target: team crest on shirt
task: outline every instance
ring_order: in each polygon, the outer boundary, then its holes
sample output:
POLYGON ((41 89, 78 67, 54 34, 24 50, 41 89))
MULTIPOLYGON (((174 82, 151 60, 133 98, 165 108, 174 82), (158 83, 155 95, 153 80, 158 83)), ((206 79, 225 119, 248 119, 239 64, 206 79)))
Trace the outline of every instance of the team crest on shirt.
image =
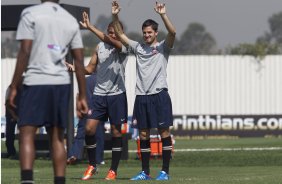
POLYGON ((156 47, 154 47, 152 51, 153 56, 154 55, 159 53, 156 47))

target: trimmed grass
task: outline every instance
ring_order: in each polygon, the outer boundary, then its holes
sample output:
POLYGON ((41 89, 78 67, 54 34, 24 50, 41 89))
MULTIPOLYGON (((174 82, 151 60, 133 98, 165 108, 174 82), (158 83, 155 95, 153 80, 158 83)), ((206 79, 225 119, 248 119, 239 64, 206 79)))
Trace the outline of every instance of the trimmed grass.
MULTIPOLYGON (((282 179, 281 170, 281 166, 256 166, 252 167, 248 166, 240 167, 230 167, 226 166, 220 167, 208 167, 204 166, 198 167, 179 167, 171 166, 170 171, 171 176, 171 180, 165 183, 169 183, 198 184, 240 184, 244 183, 253 184, 281 184, 282 179)), ((92 180, 86 181, 79 180, 86 166, 85 164, 80 164, 76 166, 68 166, 67 171, 67 182, 65 183, 72 184, 95 183, 99 184, 102 183, 110 183, 109 181, 105 181, 104 178, 107 172, 109 165, 102 166, 99 171, 99 174, 94 176, 92 180)), ((44 167, 40 167, 36 166, 34 170, 35 183, 46 184, 53 183, 53 174, 51 166, 48 161, 44 167)), ((116 182, 123 184, 130 183, 156 183, 156 181, 150 181, 142 182, 130 181, 129 178, 136 174, 139 171, 140 167, 125 167, 122 163, 119 168, 118 178, 116 182)), ((19 182, 19 168, 2 168, 1 178, 3 183, 15 184, 19 182)), ((151 167, 151 173, 152 177, 156 176, 158 171, 158 167, 151 167)))
MULTIPOLYGON (((243 183, 252 184, 282 184, 282 150, 272 150, 270 151, 228 151, 194 152, 176 152, 173 156, 170 169, 171 180, 164 183, 199 184, 239 184, 243 183)), ((233 148, 256 147, 282 147, 282 138, 243 138, 241 139, 206 139, 200 140, 176 139, 175 149, 196 148, 233 148)), ((101 165, 99 174, 95 176, 89 181, 81 181, 80 178, 87 166, 86 160, 76 165, 67 167, 67 184, 98 183, 111 183, 109 181, 105 181, 104 178, 110 165, 111 154, 106 152, 105 157, 106 165, 101 165)), ((120 184, 133 183, 161 183, 163 182, 149 181, 144 182, 128 181, 131 177, 139 172, 141 167, 141 162, 135 159, 137 154, 131 152, 127 161, 121 160, 118 172, 118 178, 116 182, 120 184)), ((10 184, 19 183, 20 177, 19 162, 16 160, 5 159, 1 158, 1 179, 3 184, 8 183, 10 184)), ((35 161, 34 175, 35 183, 41 184, 46 184, 53 183, 53 173, 51 160, 40 158, 35 161)), ((161 167, 162 161, 159 159, 152 159, 150 163, 151 167, 151 174, 154 178, 161 167)), ((131 140, 129 145, 130 149, 136 149, 136 142, 131 140)), ((1 144, 2 152, 6 150, 2 140, 1 144)))

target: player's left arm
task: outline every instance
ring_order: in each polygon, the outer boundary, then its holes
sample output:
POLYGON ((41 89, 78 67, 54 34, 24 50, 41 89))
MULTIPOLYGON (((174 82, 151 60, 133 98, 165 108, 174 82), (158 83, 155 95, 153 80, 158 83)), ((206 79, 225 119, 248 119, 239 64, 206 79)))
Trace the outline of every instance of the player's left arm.
POLYGON ((168 32, 168 34, 167 34, 165 42, 169 48, 172 48, 174 43, 176 34, 176 30, 175 28, 169 19, 166 13, 166 9, 165 4, 163 4, 156 2, 156 4, 154 8, 154 9, 161 17, 163 21, 168 32))
POLYGON ((130 40, 125 34, 123 31, 122 27, 121 27, 118 15, 121 9, 117 1, 115 0, 112 3, 112 18, 114 22, 114 29, 116 34, 120 40, 122 44, 126 47, 129 45, 130 40))

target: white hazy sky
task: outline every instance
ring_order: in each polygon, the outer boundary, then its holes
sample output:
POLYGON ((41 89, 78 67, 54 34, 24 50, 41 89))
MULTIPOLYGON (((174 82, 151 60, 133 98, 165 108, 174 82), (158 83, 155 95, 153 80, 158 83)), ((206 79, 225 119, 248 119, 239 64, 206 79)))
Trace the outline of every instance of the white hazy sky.
MULTIPOLYGON (((245 42, 253 44, 257 37, 262 35, 269 30, 269 26, 268 21, 269 17, 275 13, 282 11, 282 0, 161 0, 160 2, 166 3, 167 13, 177 30, 177 37, 179 38, 190 22, 197 22, 203 24, 208 32, 212 34, 216 40, 219 48, 223 48, 227 46, 245 42)), ((160 18, 153 9, 156 0, 118 0, 122 8, 120 14, 120 18, 129 30, 127 31, 141 32, 141 25, 145 19, 151 18, 160 23, 160 29, 165 30, 160 18)), ((91 22, 95 23, 98 16, 102 14, 110 17, 111 6, 111 0, 60 0, 60 3, 90 7, 90 14, 91 22)), ((36 4, 40 3, 40 0, 27 0, 23 1, 15 0, 1 0, 2 5, 15 4, 36 4)))

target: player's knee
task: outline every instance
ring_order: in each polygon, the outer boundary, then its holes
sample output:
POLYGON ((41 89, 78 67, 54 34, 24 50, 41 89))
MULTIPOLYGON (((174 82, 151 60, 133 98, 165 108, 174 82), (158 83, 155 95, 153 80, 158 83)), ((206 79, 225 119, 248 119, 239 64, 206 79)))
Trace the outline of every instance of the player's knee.
POLYGON ((150 134, 149 131, 145 130, 147 131, 141 131, 139 132, 139 136, 141 140, 148 140, 150 138, 150 134))
POLYGON ((121 137, 122 135, 121 130, 121 126, 111 126, 111 132, 113 137, 121 137))
POLYGON ((95 128, 90 126, 86 126, 85 129, 85 134, 89 136, 92 135, 94 135, 96 131, 95 132, 95 128))
POLYGON ((160 133, 161 138, 165 138, 170 136, 170 132, 168 128, 166 129, 158 129, 159 135, 160 133))

